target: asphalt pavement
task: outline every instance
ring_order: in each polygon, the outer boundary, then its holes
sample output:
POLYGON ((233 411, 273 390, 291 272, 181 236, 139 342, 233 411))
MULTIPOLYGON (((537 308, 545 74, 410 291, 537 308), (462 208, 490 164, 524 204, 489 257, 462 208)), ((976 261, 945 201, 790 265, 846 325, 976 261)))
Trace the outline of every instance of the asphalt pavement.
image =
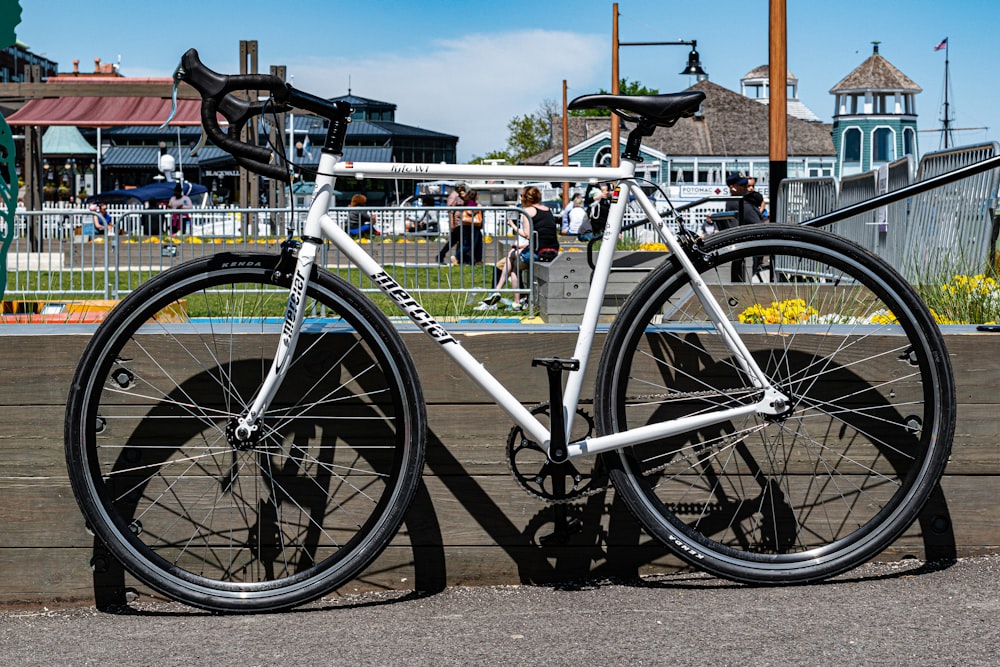
POLYGON ((963 559, 947 567, 909 560, 893 564, 870 564, 823 584, 782 588, 744 587, 697 573, 650 577, 634 582, 589 582, 571 586, 456 587, 430 596, 391 592, 325 599, 290 612, 268 615, 238 616, 210 614, 172 603, 139 602, 115 615, 89 607, 0 609, 0 661, 8 665, 241 665, 703 665, 1000 665, 1000 555, 963 559))

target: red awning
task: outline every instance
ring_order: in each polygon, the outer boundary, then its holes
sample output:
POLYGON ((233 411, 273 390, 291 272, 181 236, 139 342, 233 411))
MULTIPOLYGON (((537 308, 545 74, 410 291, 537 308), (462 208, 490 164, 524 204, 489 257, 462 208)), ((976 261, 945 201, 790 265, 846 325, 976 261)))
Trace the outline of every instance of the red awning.
MULTIPOLYGON (((143 97, 61 97, 30 100, 20 110, 6 118, 8 124, 14 126, 41 126, 64 125, 83 127, 159 126, 168 118, 171 108, 171 99, 143 97)), ((179 99, 177 111, 170 126, 200 126, 200 100, 179 99)))

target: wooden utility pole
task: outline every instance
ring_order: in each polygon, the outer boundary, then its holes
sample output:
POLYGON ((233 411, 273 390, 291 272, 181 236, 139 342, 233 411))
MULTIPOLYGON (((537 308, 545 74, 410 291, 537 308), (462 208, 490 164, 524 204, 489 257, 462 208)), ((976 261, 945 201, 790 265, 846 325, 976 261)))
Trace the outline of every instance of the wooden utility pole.
MULTIPOLYGON (((26 209, 32 211, 41 210, 42 204, 43 183, 41 134, 37 126, 24 126, 24 133, 24 198, 26 209)), ((24 65, 24 79, 26 83, 40 84, 41 72, 40 65, 24 65)))
MULTIPOLYGON (((612 57, 612 80, 611 93, 616 95, 619 94, 619 63, 618 59, 619 45, 618 22, 619 13, 618 10, 618 3, 613 3, 612 57)), ((611 112, 611 124, 610 131, 611 135, 610 154, 612 167, 619 166, 620 135, 619 132, 619 117, 615 114, 611 112)))
MULTIPOLYGON (((257 207, 259 203, 259 180, 256 174, 240 166, 239 187, 239 207, 244 208, 257 207)), ((256 40, 240 40, 240 74, 258 74, 258 45, 256 40)), ((239 129, 239 139, 250 144, 257 144, 257 122, 254 118, 250 123, 239 129)), ((256 95, 256 91, 247 91, 247 96, 256 95)))
POLYGON ((786 0, 770 0, 769 39, 769 163, 769 209, 772 219, 777 215, 777 202, 780 185, 787 175, 787 27, 786 0))

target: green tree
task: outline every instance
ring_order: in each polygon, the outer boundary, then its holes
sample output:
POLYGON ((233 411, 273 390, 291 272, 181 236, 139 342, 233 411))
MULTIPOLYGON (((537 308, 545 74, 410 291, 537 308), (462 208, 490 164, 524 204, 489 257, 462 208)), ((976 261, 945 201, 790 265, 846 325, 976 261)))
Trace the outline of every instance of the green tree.
POLYGON ((515 164, 529 157, 545 150, 551 146, 551 118, 540 113, 536 113, 523 116, 515 116, 507 125, 508 131, 507 150, 515 164))
MULTIPOLYGON (((626 78, 622 78, 619 83, 619 94, 628 95, 654 95, 659 94, 658 89, 652 88, 648 88, 637 81, 630 81, 626 78)), ((610 112, 603 109, 589 109, 585 110, 570 110, 569 116, 601 116, 605 117, 610 116, 610 112)), ((610 92, 602 88, 599 94, 607 94, 610 92)))

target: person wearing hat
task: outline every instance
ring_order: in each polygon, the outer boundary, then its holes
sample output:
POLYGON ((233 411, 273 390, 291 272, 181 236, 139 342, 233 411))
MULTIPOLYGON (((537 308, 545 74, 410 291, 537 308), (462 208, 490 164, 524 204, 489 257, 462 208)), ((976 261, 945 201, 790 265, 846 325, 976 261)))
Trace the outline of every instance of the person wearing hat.
MULTIPOLYGON (((725 213, 736 212, 738 224, 743 225, 763 222, 757 207, 747 199, 749 179, 742 172, 732 172, 727 175, 726 182, 730 192, 730 198, 725 201, 725 213)), ((710 214, 708 218, 709 225, 721 230, 730 227, 732 215, 720 215, 710 214)), ((743 282, 743 268, 741 262, 734 262, 732 266, 731 275, 732 282, 743 282)))
MULTIPOLYGON (((738 224, 742 225, 763 222, 759 211, 746 197, 749 192, 748 185, 750 179, 740 172, 731 172, 727 177, 726 181, 729 188, 731 198, 725 201, 725 212, 737 212, 738 224)), ((714 221, 719 229, 724 229, 728 227, 728 220, 714 221)), ((710 214, 708 218, 713 219, 714 214, 710 214)))

